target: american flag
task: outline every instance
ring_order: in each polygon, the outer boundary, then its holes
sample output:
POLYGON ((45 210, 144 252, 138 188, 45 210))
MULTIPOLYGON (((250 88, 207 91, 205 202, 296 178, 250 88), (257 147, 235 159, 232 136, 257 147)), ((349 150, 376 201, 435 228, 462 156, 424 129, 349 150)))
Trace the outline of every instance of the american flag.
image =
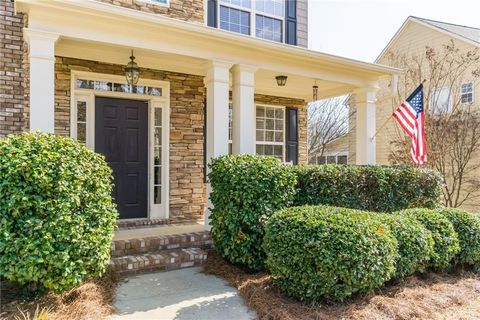
POLYGON ((423 100, 423 83, 415 89, 415 90, 396 110, 393 115, 408 135, 412 138, 411 153, 411 157, 413 162, 419 166, 427 162, 426 148, 425 127, 425 122, 423 100))

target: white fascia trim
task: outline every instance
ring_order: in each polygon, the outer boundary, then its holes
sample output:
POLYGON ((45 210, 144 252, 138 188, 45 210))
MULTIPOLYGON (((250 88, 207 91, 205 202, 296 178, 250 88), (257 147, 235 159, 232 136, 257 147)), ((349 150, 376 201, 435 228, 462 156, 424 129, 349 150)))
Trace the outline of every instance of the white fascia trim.
POLYGON ((134 20, 137 22, 147 24, 154 24, 167 27, 172 27, 178 30, 188 33, 196 33, 214 39, 222 39, 234 45, 242 44, 256 50, 261 49, 268 51, 290 55, 294 55, 297 59, 301 58, 305 59, 322 60, 337 67, 340 65, 347 67, 359 68, 370 72, 390 75, 404 73, 401 69, 390 67, 329 54, 311 50, 301 47, 283 44, 254 37, 246 36, 215 28, 212 28, 200 23, 194 23, 166 17, 161 15, 113 5, 95 0, 79 0, 68 2, 59 0, 49 1, 27 0, 16 0, 21 8, 23 3, 27 6, 40 6, 52 8, 57 8, 60 6, 64 9, 75 12, 80 12, 91 11, 88 13, 111 18, 116 18, 125 24, 125 18, 134 20))

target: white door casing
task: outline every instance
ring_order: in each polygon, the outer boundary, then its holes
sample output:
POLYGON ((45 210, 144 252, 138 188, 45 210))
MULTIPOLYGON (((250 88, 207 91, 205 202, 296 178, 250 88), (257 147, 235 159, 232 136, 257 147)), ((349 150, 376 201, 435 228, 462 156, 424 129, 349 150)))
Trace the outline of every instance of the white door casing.
POLYGON ((85 146, 94 151, 95 149, 95 97, 107 97, 146 101, 148 102, 148 123, 149 129, 148 140, 148 156, 149 162, 148 177, 149 189, 148 200, 148 217, 151 219, 165 219, 169 218, 169 149, 170 115, 169 100, 170 86, 169 82, 157 80, 144 79, 140 79, 137 86, 147 90, 146 88, 151 88, 155 90, 157 95, 127 92, 118 92, 107 88, 113 88, 115 84, 126 84, 125 78, 120 76, 71 70, 71 77, 70 125, 70 138, 77 139, 78 126, 82 125, 83 121, 77 123, 77 118, 78 112, 77 107, 81 105, 86 106, 85 141, 85 146), (160 185, 161 193, 161 204, 154 204, 154 134, 155 126, 161 133, 161 146, 160 150, 161 160, 159 167, 161 172, 161 181, 160 185), (93 88, 80 88, 76 85, 78 80, 83 80, 92 81, 93 88), (159 109, 161 113, 161 126, 156 126, 154 116, 159 109), (157 94, 161 91, 161 95, 157 94))

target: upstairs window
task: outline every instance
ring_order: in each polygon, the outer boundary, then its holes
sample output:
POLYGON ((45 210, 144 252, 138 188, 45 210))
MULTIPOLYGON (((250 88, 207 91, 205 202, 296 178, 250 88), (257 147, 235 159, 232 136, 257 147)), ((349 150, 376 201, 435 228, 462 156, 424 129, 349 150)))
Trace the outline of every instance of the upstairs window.
POLYGON ((474 97, 474 89, 473 82, 469 82, 461 85, 461 103, 473 103, 474 97))
POLYGON ((220 0, 218 6, 219 11, 218 24, 221 29, 247 35, 253 34, 257 37, 278 42, 284 42, 284 26, 285 22, 284 15, 284 0, 259 0, 255 1, 245 0, 220 0))

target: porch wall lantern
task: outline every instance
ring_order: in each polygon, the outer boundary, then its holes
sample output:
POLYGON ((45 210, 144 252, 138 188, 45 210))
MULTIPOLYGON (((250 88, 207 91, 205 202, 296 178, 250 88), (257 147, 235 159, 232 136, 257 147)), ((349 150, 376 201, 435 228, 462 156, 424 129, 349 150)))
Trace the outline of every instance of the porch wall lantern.
POLYGON ((125 68, 125 72, 127 83, 130 85, 136 85, 138 82, 140 74, 140 69, 135 61, 134 62, 135 58, 133 54, 133 49, 130 58, 130 60, 126 66, 125 68))
POLYGON ((276 76, 275 78, 278 86, 285 86, 287 81, 287 79, 288 77, 284 75, 278 75, 280 76, 276 76))

